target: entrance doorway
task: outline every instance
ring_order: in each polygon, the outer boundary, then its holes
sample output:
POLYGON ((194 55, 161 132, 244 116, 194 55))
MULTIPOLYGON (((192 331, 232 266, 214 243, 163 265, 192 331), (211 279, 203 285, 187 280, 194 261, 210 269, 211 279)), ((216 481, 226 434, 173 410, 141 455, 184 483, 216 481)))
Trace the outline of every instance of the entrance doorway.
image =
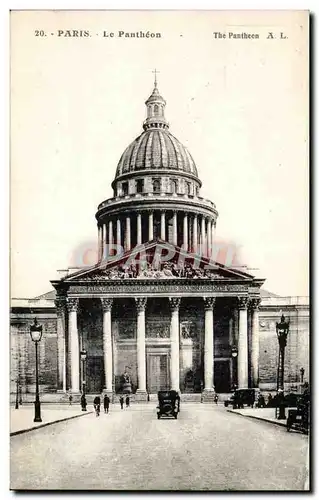
POLYGON ((86 379, 86 393, 94 393, 98 394, 102 392, 104 385, 104 367, 103 356, 90 356, 87 358, 86 379))
POLYGON ((161 390, 169 390, 169 369, 168 354, 157 354, 149 353, 147 359, 147 371, 148 391, 151 393, 156 393, 161 390))
POLYGON ((214 379, 215 391, 218 393, 227 393, 231 391, 230 382, 230 360, 214 360, 214 379))

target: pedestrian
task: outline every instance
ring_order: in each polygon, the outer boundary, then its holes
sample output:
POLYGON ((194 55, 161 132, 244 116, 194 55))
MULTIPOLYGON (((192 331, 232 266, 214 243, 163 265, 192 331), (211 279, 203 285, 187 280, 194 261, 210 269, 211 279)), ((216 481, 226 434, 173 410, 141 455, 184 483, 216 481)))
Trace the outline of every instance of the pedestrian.
POLYGON ((104 413, 107 413, 108 415, 109 411, 110 399, 106 393, 104 396, 104 413))
POLYGON ((219 394, 215 393, 214 400, 214 401, 217 406, 218 402, 218 395, 219 394))
POLYGON ((273 403, 273 398, 270 392, 268 395, 268 400, 267 405, 268 407, 272 407, 273 403))
POLYGON ((120 400, 119 398, 121 409, 123 409, 124 400, 123 396, 120 396, 120 400))
POLYGON ((86 411, 87 402, 86 399, 85 394, 82 394, 81 399, 81 405, 82 411, 86 411))
POLYGON ((72 394, 70 394, 69 397, 69 405, 72 405, 72 401, 73 397, 72 399, 72 394))
POLYGON ((130 405, 130 400, 129 396, 126 396, 125 403, 126 403, 126 407, 127 409, 130 405))
POLYGON ((96 396, 94 399, 93 403, 95 411, 96 411, 96 416, 99 416, 100 412, 100 408, 101 400, 99 396, 96 396))

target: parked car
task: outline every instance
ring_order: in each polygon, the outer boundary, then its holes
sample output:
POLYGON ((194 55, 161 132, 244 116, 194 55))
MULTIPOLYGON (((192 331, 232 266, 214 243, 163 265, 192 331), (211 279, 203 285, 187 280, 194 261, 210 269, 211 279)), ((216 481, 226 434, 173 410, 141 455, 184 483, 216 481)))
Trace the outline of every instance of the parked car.
POLYGON ((258 398, 260 391, 257 387, 252 389, 236 389, 234 393, 230 397, 230 398, 224 401, 224 406, 227 407, 231 405, 235 408, 243 408, 245 405, 253 407, 258 398))

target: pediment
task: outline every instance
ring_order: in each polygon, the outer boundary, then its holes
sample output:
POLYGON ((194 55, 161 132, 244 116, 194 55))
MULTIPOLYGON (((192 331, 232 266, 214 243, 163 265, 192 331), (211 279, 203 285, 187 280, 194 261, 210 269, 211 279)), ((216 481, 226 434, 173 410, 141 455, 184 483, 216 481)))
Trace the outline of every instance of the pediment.
POLYGON ((134 280, 138 279, 142 280, 157 279, 155 280, 170 279, 229 280, 250 281, 255 280, 253 276, 237 269, 231 268, 215 261, 210 260, 199 255, 187 252, 181 248, 160 240, 157 240, 144 245, 140 245, 129 251, 121 255, 111 256, 92 267, 83 269, 61 279, 65 282, 122 280, 130 279, 134 280))

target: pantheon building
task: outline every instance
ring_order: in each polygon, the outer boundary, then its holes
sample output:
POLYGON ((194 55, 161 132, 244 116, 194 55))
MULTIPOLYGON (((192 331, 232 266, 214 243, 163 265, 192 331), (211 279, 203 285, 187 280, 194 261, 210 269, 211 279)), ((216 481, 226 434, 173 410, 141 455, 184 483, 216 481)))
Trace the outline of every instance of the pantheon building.
MULTIPOLYGON (((159 390, 170 388, 181 392, 183 399, 196 395, 203 401, 211 401, 215 393, 228 393, 235 387, 259 387, 260 327, 259 309, 263 279, 257 279, 240 268, 226 266, 214 260, 215 229, 219 214, 214 203, 201 197, 201 183, 196 165, 189 151, 172 135, 165 114, 166 102, 159 92, 156 80, 153 91, 146 101, 146 116, 142 132, 125 150, 119 160, 112 185, 113 197, 100 202, 96 214, 98 233, 98 261, 96 265, 79 269, 51 282, 55 290, 50 308, 46 308, 47 328, 44 332, 45 342, 40 349, 40 370, 43 388, 49 392, 80 394, 84 387, 87 394, 106 392, 114 394, 127 390, 133 393, 135 399, 142 401, 159 390)), ((25 392, 34 382, 31 346, 25 343, 14 363, 25 392)), ((27 336, 32 317, 31 311, 12 308, 11 325, 15 332, 15 342, 21 342, 23 330, 27 336)), ((276 342, 270 362, 276 363, 276 342)))

